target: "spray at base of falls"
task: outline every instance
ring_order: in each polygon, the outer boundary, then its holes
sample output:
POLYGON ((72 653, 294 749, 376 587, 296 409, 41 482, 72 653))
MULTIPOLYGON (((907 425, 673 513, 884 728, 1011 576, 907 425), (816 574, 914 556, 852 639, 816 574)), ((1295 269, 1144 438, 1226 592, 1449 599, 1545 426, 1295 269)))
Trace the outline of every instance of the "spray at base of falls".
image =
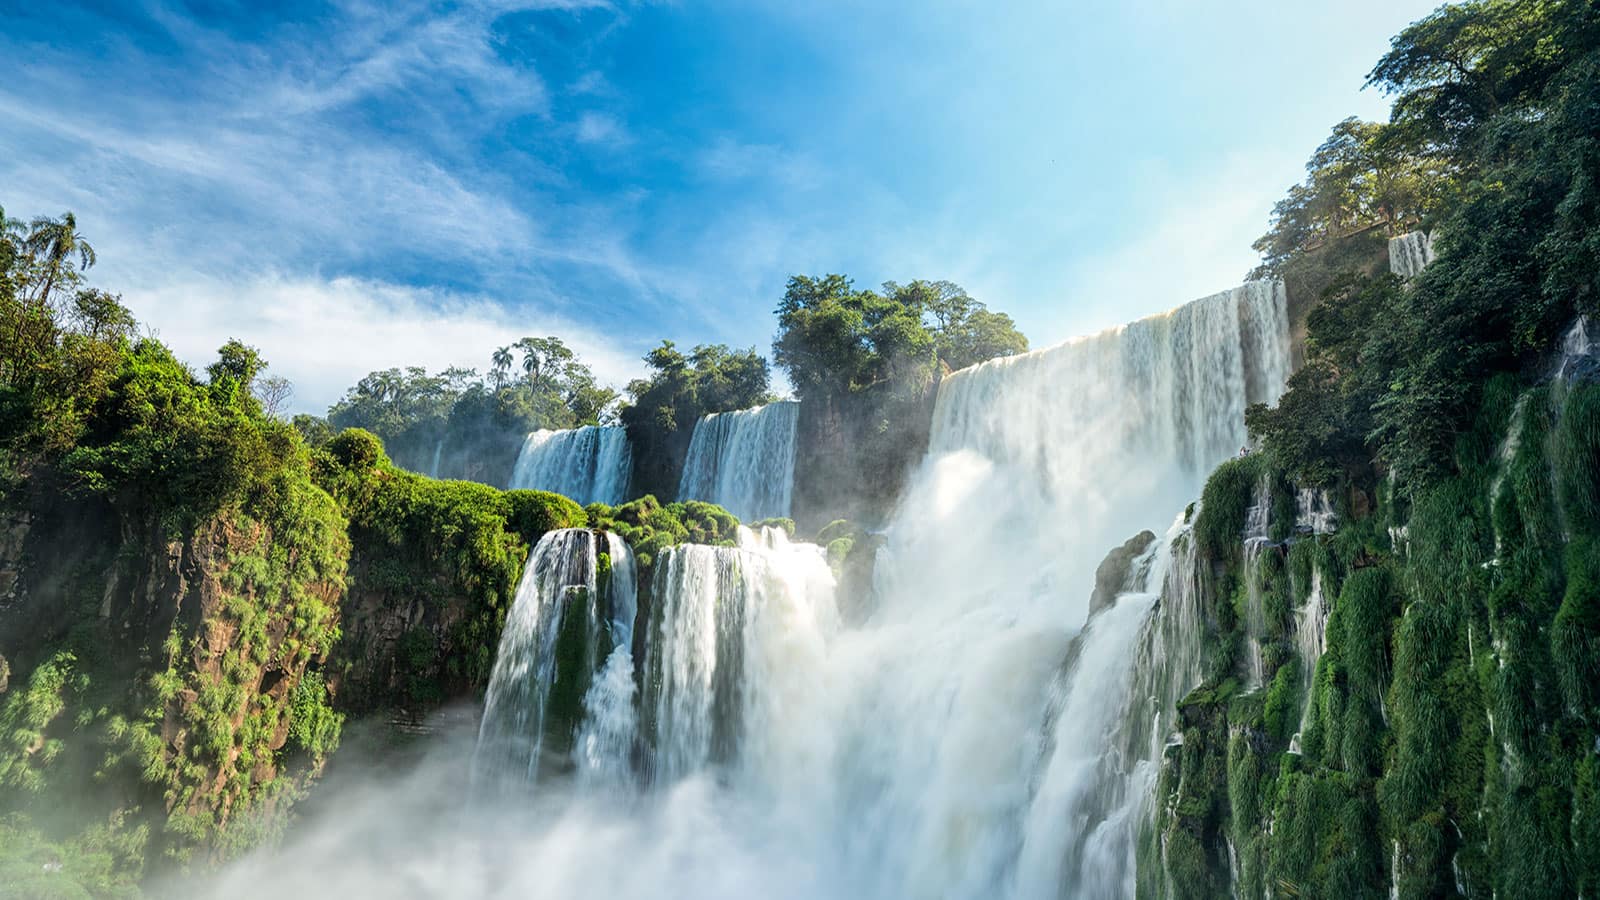
POLYGON ((558 431, 540 430, 528 434, 515 463, 509 488, 549 491, 567 496, 582 505, 598 502, 614 505, 626 502, 632 464, 632 450, 624 428, 620 426, 585 426, 578 428, 558 431))
POLYGON ((700 500, 720 505, 745 522, 787 517, 791 514, 799 402, 781 401, 746 410, 711 414, 697 421, 686 457, 677 495, 679 500, 700 500))

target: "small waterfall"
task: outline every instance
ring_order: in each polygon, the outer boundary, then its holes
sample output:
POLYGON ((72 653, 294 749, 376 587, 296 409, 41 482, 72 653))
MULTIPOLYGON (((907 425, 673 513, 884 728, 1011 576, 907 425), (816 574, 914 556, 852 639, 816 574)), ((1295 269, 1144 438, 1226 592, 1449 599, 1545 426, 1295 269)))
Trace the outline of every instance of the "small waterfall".
POLYGON ((1264 473, 1256 481, 1255 496, 1245 514, 1244 543, 1245 631, 1245 652, 1249 654, 1250 674, 1248 690, 1259 690, 1265 677, 1266 663, 1261 651, 1261 642, 1267 632, 1267 616, 1261 589, 1261 555, 1272 547, 1273 543, 1268 533, 1272 526, 1272 479, 1264 473))
POLYGON ((564 495, 583 505, 598 502, 615 505, 626 501, 632 465, 632 449, 622 426, 584 426, 579 428, 559 431, 541 430, 530 433, 525 440, 514 466, 509 488, 545 490, 564 495))
POLYGON ((1320 657, 1326 649, 1326 625, 1329 611, 1320 567, 1314 565, 1312 569, 1310 591, 1303 605, 1295 611, 1295 618, 1293 639, 1301 667, 1303 693, 1305 698, 1299 727, 1290 740, 1289 752, 1297 755, 1301 753, 1301 737, 1311 721, 1315 674, 1320 657))
POLYGON ((647 738, 653 745, 648 765, 649 775, 658 784, 671 783, 714 765, 765 771, 770 775, 794 775, 780 748, 793 745, 778 738, 815 727, 815 718, 804 713, 816 703, 814 676, 821 668, 825 639, 838 629, 833 576, 821 547, 790 543, 782 530, 741 528, 738 548, 684 544, 663 550, 656 566, 642 708, 647 738))
POLYGON ((1563 336, 1561 351, 1555 374, 1556 379, 1569 382, 1588 377, 1595 377, 1600 371, 1600 340, 1594 335, 1588 315, 1580 315, 1563 336))
POLYGON ((1308 532, 1314 535, 1330 534, 1337 528, 1338 520, 1328 493, 1325 489, 1301 488, 1296 491, 1296 515, 1295 530, 1302 532, 1308 532))
MULTIPOLYGON (((503 628, 487 691, 474 764, 474 777, 503 777, 532 783, 544 766, 565 769, 586 707, 592 711, 610 702, 599 694, 619 687, 607 661, 628 648, 636 601, 633 558, 625 542, 611 534, 602 535, 583 529, 562 529, 545 534, 531 553, 503 628), (594 679, 604 663, 605 677, 594 679)), ((626 676, 631 682, 631 661, 626 676)))
POLYGON ((717 413, 703 417, 695 425, 677 494, 680 500, 694 499, 719 504, 744 522, 791 515, 791 507, 799 402, 781 401, 745 410, 717 413))
POLYGON ((436 443, 431 462, 427 475, 431 478, 440 478, 441 459, 443 449, 445 442, 445 438, 441 437, 436 443))
POLYGON ((1150 805, 1165 748, 1176 738, 1176 703, 1202 681, 1204 620, 1200 591, 1199 560, 1194 551, 1190 523, 1180 519, 1131 566, 1127 590, 1090 622, 1075 640, 1068 665, 1052 701, 1047 764, 1031 804, 1018 871, 1017 897, 1094 896, 1134 896, 1138 831, 1151 815, 1150 805))
POLYGON ((1418 231, 1414 231, 1397 237, 1390 238, 1388 245, 1391 272, 1403 279, 1410 279, 1421 273, 1435 258, 1433 235, 1418 231))

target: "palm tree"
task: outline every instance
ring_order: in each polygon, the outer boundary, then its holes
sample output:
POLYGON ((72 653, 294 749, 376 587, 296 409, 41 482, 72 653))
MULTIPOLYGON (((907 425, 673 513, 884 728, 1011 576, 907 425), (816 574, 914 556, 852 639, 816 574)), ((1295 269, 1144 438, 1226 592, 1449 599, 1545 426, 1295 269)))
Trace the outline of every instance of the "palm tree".
POLYGON ((45 266, 45 277, 34 301, 46 301, 57 284, 77 271, 84 270, 94 265, 96 259, 94 250, 76 229, 75 215, 68 210, 59 220, 41 216, 32 221, 23 243, 26 250, 45 266), (78 259, 75 267, 73 262, 74 257, 78 259))
POLYGON ((492 361, 493 365, 492 376, 494 380, 496 391, 500 390, 506 381, 506 377, 514 361, 514 356, 510 346, 498 348, 492 355, 492 361))

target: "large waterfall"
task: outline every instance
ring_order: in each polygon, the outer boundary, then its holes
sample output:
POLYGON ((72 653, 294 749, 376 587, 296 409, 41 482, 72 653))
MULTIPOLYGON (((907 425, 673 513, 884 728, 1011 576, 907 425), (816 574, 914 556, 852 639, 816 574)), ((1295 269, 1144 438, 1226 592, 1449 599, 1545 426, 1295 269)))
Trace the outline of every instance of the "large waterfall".
POLYGON ((791 401, 781 401, 746 410, 718 413, 703 417, 695 426, 680 482, 678 498, 701 500, 719 504, 744 521, 790 516, 799 403, 791 401))
POLYGON ((620 426, 584 426, 576 429, 532 431, 526 438, 514 466, 510 488, 552 491, 568 497, 583 505, 599 502, 615 505, 626 501, 632 462, 632 451, 624 428, 620 426))
POLYGON ((579 559, 589 532, 560 532, 540 543, 502 641, 483 732, 527 735, 528 771, 553 747, 549 710, 574 709, 578 678, 526 676, 581 658, 582 722, 556 722, 555 734, 572 736, 579 788, 567 813, 532 845, 542 896, 1033 898, 1130 896, 1162 753, 1174 730, 1174 705, 1202 676, 1203 605, 1187 507, 1213 466, 1241 450, 1245 405, 1277 398, 1288 373, 1288 329, 1281 285, 1250 284, 1102 334, 956 373, 942 385, 928 453, 890 525, 861 623, 841 624, 832 574, 820 547, 790 543, 779 530, 741 531, 738 547, 676 546, 659 551, 636 628, 644 630, 637 676, 630 655, 553 617, 602 592, 579 559), (1174 524, 1131 556, 1114 599, 1088 614, 1096 562, 1131 534, 1162 521, 1174 524), (522 704, 533 718, 500 726, 507 704, 522 704), (627 785, 627 801, 591 785, 627 785), (556 646, 595 647, 573 657, 556 646), (515 695, 501 685, 538 685, 515 695))

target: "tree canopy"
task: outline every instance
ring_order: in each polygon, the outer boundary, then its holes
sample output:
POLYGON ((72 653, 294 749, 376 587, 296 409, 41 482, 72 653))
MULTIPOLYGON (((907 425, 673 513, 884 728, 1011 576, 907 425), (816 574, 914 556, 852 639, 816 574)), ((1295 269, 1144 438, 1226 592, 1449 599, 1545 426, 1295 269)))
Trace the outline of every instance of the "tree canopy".
POLYGON ((1452 470, 1452 443, 1467 430, 1484 382, 1497 373, 1525 371, 1551 350, 1563 329, 1580 313, 1600 314, 1600 118, 1600 17, 1592 3, 1480 1, 1447 6, 1403 31, 1371 74, 1371 83, 1395 95, 1392 122, 1351 126, 1313 157, 1308 184, 1292 190, 1261 243, 1268 271, 1318 251, 1315 240, 1372 217, 1378 184, 1399 187, 1408 213, 1388 221, 1396 232, 1423 222, 1435 229, 1440 258, 1408 286, 1389 275, 1350 273, 1333 281, 1308 323, 1307 360, 1277 409, 1255 408, 1249 414, 1251 428, 1293 473, 1324 482, 1368 457, 1419 486, 1452 470), (1381 172, 1355 143, 1384 148, 1380 160, 1400 160, 1381 172))

